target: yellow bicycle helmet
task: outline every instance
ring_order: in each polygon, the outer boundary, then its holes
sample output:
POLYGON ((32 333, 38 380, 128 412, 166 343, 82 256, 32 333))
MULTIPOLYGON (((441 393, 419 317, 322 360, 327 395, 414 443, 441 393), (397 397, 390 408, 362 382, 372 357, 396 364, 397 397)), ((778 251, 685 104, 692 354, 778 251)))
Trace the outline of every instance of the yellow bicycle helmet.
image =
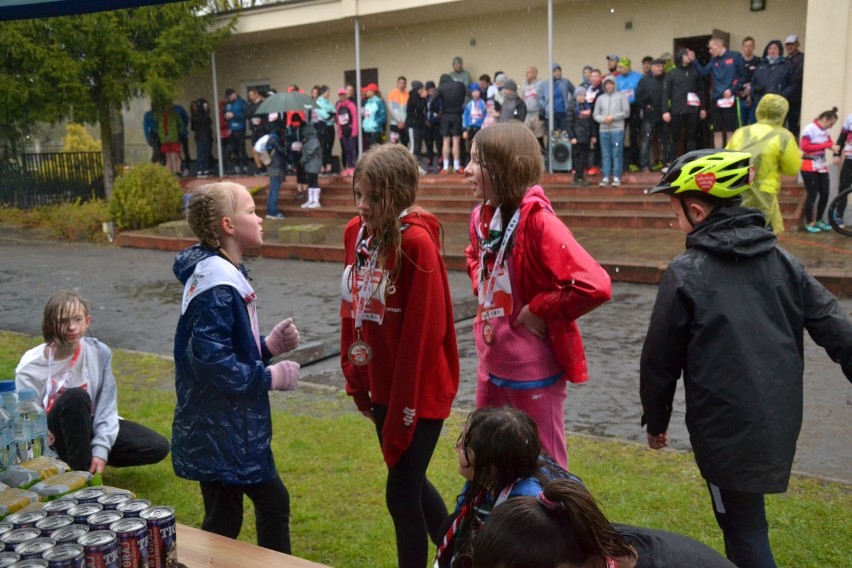
POLYGON ((753 169, 750 165, 751 154, 743 152, 715 149, 706 149, 689 152, 678 158, 650 193, 664 193, 671 196, 688 197, 705 195, 720 199, 727 199, 738 195, 748 189, 753 179, 753 169))

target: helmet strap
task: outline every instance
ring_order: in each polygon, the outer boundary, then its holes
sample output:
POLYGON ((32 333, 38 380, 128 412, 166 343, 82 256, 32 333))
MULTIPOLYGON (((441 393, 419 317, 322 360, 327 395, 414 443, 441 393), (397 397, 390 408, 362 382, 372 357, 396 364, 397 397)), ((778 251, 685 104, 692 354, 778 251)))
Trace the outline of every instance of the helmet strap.
POLYGON ((682 197, 678 199, 685 217, 693 229, 695 227, 695 223, 691 215, 685 198, 682 197))

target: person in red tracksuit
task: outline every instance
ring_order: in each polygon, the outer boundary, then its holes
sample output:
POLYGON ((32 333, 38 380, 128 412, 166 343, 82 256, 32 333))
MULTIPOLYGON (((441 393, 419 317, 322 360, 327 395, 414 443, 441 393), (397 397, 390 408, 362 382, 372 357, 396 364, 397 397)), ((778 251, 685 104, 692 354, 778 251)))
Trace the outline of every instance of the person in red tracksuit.
POLYGON ((612 297, 609 275, 576 241, 570 231, 557 216, 539 184, 543 171, 540 148, 532 132, 520 122, 514 121, 482 129, 474 138, 470 162, 464 172, 476 198, 483 200, 472 212, 470 227, 471 244, 466 248, 467 268, 479 306, 474 325, 474 335, 479 359, 476 408, 510 406, 525 411, 536 422, 543 449, 564 469, 568 469, 564 422, 565 382, 581 383, 588 379, 584 349, 576 320, 612 297))
POLYGON ((401 145, 374 145, 356 164, 352 183, 359 214, 348 223, 344 232, 345 268, 342 280, 341 327, 341 363, 347 391, 363 414, 374 422, 388 471, 385 499, 395 527, 399 567, 423 568, 428 558, 429 537, 436 546, 442 536, 441 527, 448 514, 445 502, 425 474, 458 387, 459 361, 447 273, 441 253, 441 226, 435 216, 414 206, 419 177, 417 160, 401 145))

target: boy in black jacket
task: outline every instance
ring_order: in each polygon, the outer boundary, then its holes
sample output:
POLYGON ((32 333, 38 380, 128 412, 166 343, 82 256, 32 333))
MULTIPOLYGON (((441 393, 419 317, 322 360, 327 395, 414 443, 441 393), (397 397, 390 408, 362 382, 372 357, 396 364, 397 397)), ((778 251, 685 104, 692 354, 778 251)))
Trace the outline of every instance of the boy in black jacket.
POLYGON ((673 261, 662 278, 641 357, 640 390, 649 447, 657 450, 665 446, 677 380, 683 372, 686 401, 686 421, 697 465, 708 486, 718 524, 722 530, 728 558, 738 566, 774 567, 764 507, 764 494, 786 492, 803 414, 803 333, 805 328, 852 382, 852 324, 834 297, 805 270, 801 263, 776 244, 776 237, 765 225, 763 214, 759 210, 739 207, 740 194, 748 188, 751 176, 748 153, 719 150, 700 150, 682 155, 651 192, 668 194, 681 228, 687 235, 687 251, 673 261))
POLYGON ((572 165, 575 171, 574 184, 581 187, 589 185, 585 177, 585 171, 588 165, 588 158, 591 145, 595 144, 597 140, 598 123, 593 119, 593 106, 586 101, 586 89, 582 87, 576 87, 573 100, 568 103, 566 116, 567 122, 567 129, 572 147, 572 165))

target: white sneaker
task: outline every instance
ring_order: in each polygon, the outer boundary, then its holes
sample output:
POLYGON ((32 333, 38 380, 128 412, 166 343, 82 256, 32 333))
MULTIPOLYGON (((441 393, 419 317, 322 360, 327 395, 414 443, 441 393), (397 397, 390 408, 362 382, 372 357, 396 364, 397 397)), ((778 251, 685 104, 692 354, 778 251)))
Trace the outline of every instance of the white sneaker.
POLYGON ((610 181, 611 180, 607 177, 604 177, 599 183, 598 185, 602 187, 609 185, 610 181))
POLYGON ((313 208, 313 202, 309 201, 307 201, 300 206, 303 209, 309 208, 313 208))
POLYGON ((614 179, 613 177, 612 186, 613 186, 617 187, 621 185, 621 181, 620 178, 616 177, 614 179))

